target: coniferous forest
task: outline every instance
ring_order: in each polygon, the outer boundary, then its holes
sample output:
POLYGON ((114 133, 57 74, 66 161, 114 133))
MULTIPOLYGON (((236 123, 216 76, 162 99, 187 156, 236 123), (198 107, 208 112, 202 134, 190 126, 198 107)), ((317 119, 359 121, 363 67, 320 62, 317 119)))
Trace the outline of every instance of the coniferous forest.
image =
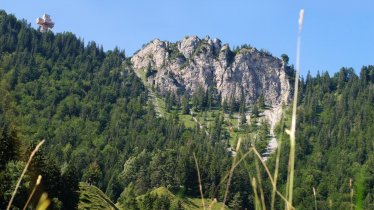
MULTIPOLYGON (((200 126, 186 127, 177 114, 171 110, 167 117, 158 117, 153 104, 148 102, 149 91, 135 73, 129 57, 119 48, 107 51, 92 41, 87 43, 69 32, 55 34, 51 32, 41 33, 33 28, 25 21, 18 20, 4 11, 0 12, 0 209, 6 209, 12 193, 31 152, 40 140, 45 139, 45 143, 36 154, 18 190, 13 203, 14 209, 23 209, 38 176, 42 174, 42 181, 30 203, 31 210, 35 208, 43 192, 47 192, 51 202, 50 209, 83 209, 82 183, 98 187, 120 209, 185 209, 183 203, 185 198, 200 198, 200 182, 204 198, 223 202, 227 191, 226 209, 255 209, 257 205, 252 181, 255 176, 260 182, 258 187, 264 196, 265 206, 270 210, 271 184, 264 169, 255 155, 250 154, 233 170, 228 191, 227 178, 234 159, 244 157, 251 144, 243 144, 235 158, 227 152, 228 138, 224 126, 223 116, 217 115, 209 137, 200 126), (152 193, 155 189, 163 189, 172 195, 152 193)), ((324 72, 300 78, 296 140, 296 158, 294 192, 294 206, 298 209, 330 209, 374 209, 374 66, 365 66, 361 69, 343 68, 333 75, 324 72), (315 188, 316 198, 312 195, 315 188)), ((285 106, 283 118, 276 128, 277 137, 282 141, 279 163, 278 190, 283 193, 286 188, 288 164, 288 137, 284 132, 290 125, 290 108, 285 106)), ((186 96, 180 96, 174 102, 183 108, 191 100, 186 96)), ((275 153, 265 162, 272 173, 276 163, 275 153)), ((274 209, 284 209, 284 202, 277 196, 274 209)))

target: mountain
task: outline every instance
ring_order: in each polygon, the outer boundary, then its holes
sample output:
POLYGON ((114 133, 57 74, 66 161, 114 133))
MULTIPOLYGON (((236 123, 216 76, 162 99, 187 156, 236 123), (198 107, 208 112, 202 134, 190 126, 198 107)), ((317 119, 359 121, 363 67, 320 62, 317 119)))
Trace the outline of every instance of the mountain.
MULTIPOLYGON (((41 33, 25 22, 0 10, 0 209, 5 209, 17 182, 35 145, 43 138, 45 143, 33 158, 16 194, 12 208, 19 209, 24 207, 33 188, 37 188, 29 206, 34 209, 43 193, 47 191, 51 209, 114 208, 113 204, 128 209, 144 210, 161 209, 195 209, 204 204, 224 204, 231 209, 285 209, 285 202, 280 195, 287 196, 289 137, 286 133, 291 121, 289 98, 294 72, 284 54, 280 60, 263 51, 246 45, 231 50, 218 40, 202 39, 192 36, 174 44, 154 40, 130 58, 120 49, 105 51, 94 42, 85 43, 70 32, 58 33, 41 33), (264 162, 255 151, 262 151, 273 134, 280 146, 264 162), (278 195, 274 191, 268 172, 276 179, 278 195), (35 185, 38 174, 42 176, 41 185, 35 185), (273 120, 269 126, 264 119, 268 116, 273 120)), ((295 173, 293 206, 297 209, 374 209, 374 66, 368 65, 356 72, 350 68, 342 68, 331 76, 326 72, 300 78, 297 106, 295 173)))
MULTIPOLYGON (((175 117, 157 118, 153 103, 148 103, 148 91, 136 75, 129 58, 118 48, 106 52, 94 42, 85 43, 70 32, 58 33, 41 33, 33 28, 25 21, 21 21, 12 15, 0 10, 0 144, 0 209, 6 209, 12 193, 34 146, 42 139, 46 140, 40 151, 36 153, 15 197, 12 207, 19 209, 24 207, 39 174, 43 177, 40 185, 30 203, 30 208, 35 208, 43 192, 47 192, 53 209, 77 209, 79 199, 85 199, 85 195, 78 196, 80 180, 99 187, 114 203, 131 184, 135 190, 133 199, 146 193, 154 188, 166 187, 174 193, 193 198, 199 198, 197 174, 194 157, 198 159, 200 167, 209 168, 213 172, 204 171, 200 172, 209 185, 203 187, 213 197, 222 197, 223 185, 219 183, 230 165, 231 158, 226 152, 227 139, 222 135, 222 121, 218 120, 215 125, 216 139, 207 138, 205 132, 197 128, 187 128, 175 117)), ((233 190, 243 186, 242 195, 249 195, 250 186, 247 178, 243 177, 245 184, 232 184, 233 190)), ((217 114, 216 119, 222 118, 217 114)))
POLYGON ((135 71, 142 71, 147 74, 147 82, 153 86, 161 95, 171 92, 181 95, 185 92, 191 96, 200 86, 206 91, 210 91, 217 96, 220 96, 221 101, 234 99, 238 101, 244 100, 246 104, 253 105, 262 94, 267 105, 278 105, 282 103, 288 104, 290 97, 290 85, 288 76, 290 75, 291 71, 287 64, 282 60, 273 56, 268 52, 264 50, 260 50, 246 45, 233 52, 227 44, 222 44, 219 39, 210 39, 208 36, 202 40, 196 36, 187 36, 183 40, 173 43, 156 39, 147 44, 139 51, 134 54, 131 58, 135 71))

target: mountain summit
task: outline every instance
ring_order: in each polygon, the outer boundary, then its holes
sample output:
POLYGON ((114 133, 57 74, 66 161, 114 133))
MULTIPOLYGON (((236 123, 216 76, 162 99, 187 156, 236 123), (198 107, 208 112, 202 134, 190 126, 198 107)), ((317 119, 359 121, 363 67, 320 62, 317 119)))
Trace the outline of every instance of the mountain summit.
POLYGON ((147 44, 139 51, 134 54, 131 60, 135 69, 139 73, 145 73, 147 77, 147 82, 155 88, 159 94, 164 95, 170 91, 179 95, 185 92, 191 96, 200 86, 206 91, 211 91, 219 97, 221 101, 233 99, 237 101, 241 100, 245 100, 246 104, 253 104, 263 95, 266 105, 280 105, 283 101, 286 105, 290 98, 290 85, 287 75, 290 74, 290 69, 287 65, 286 61, 275 57, 265 50, 261 50, 245 45, 235 50, 231 50, 228 44, 222 44, 220 40, 216 38, 211 40, 208 36, 202 39, 196 36, 187 36, 180 41, 173 43, 156 39, 147 44))

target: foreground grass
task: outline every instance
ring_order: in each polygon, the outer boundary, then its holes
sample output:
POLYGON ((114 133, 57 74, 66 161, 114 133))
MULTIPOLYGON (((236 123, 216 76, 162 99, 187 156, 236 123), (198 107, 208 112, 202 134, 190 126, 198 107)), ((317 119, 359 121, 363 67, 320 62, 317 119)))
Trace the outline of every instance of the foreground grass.
MULTIPOLYGON (((188 197, 183 199, 183 207, 187 210, 199 210, 203 209, 203 206, 201 198, 188 198, 188 197)), ((230 209, 226 207, 223 206, 225 205, 221 202, 215 202, 211 199, 204 199, 205 206, 206 205, 207 205, 206 209, 211 210, 221 210, 222 208, 226 209, 230 209)))
MULTIPOLYGON (((95 186, 89 184, 82 181, 79 186, 79 194, 80 192, 79 200, 78 209, 98 209, 109 210, 113 209, 117 210, 121 210, 123 209, 113 203, 105 193, 95 186)), ((160 187, 151 191, 150 194, 160 196, 167 196, 172 202, 179 201, 183 204, 182 205, 185 210, 197 210, 203 209, 203 206, 201 198, 183 197, 179 197, 174 194, 164 187, 160 187)), ((211 210, 228 209, 222 202, 217 202, 210 199, 203 199, 207 209, 211 210)), ((137 196, 137 200, 138 200, 145 195, 137 196)))
MULTIPOLYGON (((187 210, 199 210, 204 209, 203 204, 203 202, 201 198, 183 197, 179 197, 175 195, 167 189, 164 187, 160 187, 151 191, 150 194, 160 196, 166 196, 173 202, 174 200, 174 202, 178 200, 182 203, 183 208, 187 210)), ((210 210, 220 210, 225 205, 221 202, 214 201, 211 199, 204 199, 204 203, 206 206, 205 208, 210 210)), ((228 209, 226 206, 224 209, 228 209)), ((138 200, 140 196, 139 195, 138 200)))
POLYGON ((78 209, 99 209, 106 210, 106 209, 110 210, 112 209, 119 210, 119 209, 109 198, 109 197, 98 188, 97 187, 84 182, 79 183, 79 198, 78 209))

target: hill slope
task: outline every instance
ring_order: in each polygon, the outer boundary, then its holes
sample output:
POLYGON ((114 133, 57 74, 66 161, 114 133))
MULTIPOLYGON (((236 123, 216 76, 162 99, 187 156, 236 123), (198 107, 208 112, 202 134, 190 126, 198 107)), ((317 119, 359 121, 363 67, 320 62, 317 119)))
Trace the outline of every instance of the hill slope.
MULTIPOLYGON (((198 201, 200 193, 194 154, 199 166, 204 197, 223 201, 227 184, 227 176, 234 159, 226 149, 229 139, 225 126, 232 128, 239 120, 235 112, 246 114, 248 104, 256 101, 255 106, 251 107, 251 114, 259 115, 255 108, 265 109, 287 98, 282 92, 283 83, 276 70, 286 73, 282 61, 247 46, 235 52, 213 47, 218 41, 194 39, 198 45, 194 48, 173 44, 166 46, 166 42, 155 41, 144 48, 151 50, 149 55, 142 50, 131 59, 118 49, 105 52, 93 42, 85 43, 70 33, 39 33, 25 22, 20 21, 0 10, 0 155, 0 200, 0 208, 4 209, 14 185, 34 144, 44 137, 47 141, 35 158, 14 204, 14 208, 22 208, 38 175, 43 175, 42 185, 31 204, 33 208, 42 191, 46 191, 52 200, 53 208, 72 209, 77 206, 77 197, 75 193, 79 181, 85 181, 96 186, 114 202, 120 201, 121 196, 130 193, 132 199, 150 192, 154 189, 169 189, 172 194, 198 201), (161 94, 169 88, 185 89, 187 94, 178 95, 178 100, 171 94, 165 94, 165 109, 171 108, 164 117, 157 117, 153 103, 147 103, 148 91, 134 72, 145 71, 151 90, 153 78, 158 87, 153 89, 161 94), (172 113, 179 107, 189 111, 189 104, 198 111, 210 110, 206 119, 211 121, 209 135, 199 126, 185 127, 180 115, 172 113), (264 64, 271 67, 268 72, 253 74, 252 82, 260 81, 259 89, 252 92, 243 81, 250 77, 250 64, 259 64, 253 58, 264 60, 264 64), (157 63, 159 58, 149 58, 152 49, 160 44, 159 50, 169 56, 164 68, 157 63), (229 64, 222 74, 214 71, 226 52, 229 64), (266 85, 267 78, 266 73, 277 83, 273 86, 266 85), (189 71, 196 76, 189 80, 182 79, 189 71), (232 98, 226 104, 220 100, 220 96, 232 98), (249 96, 244 99, 238 90, 242 90, 249 96), (238 67, 241 59, 247 67, 238 67), (230 114, 234 117, 228 121, 223 120, 230 114), (211 92, 206 90, 209 85, 211 92)), ((313 186, 316 190, 318 209, 348 209, 354 205, 359 209, 372 209, 374 201, 374 146, 372 137, 374 129, 374 66, 363 67, 358 76, 352 69, 343 68, 332 77, 326 73, 300 80, 300 96, 297 126, 297 151, 295 189, 295 206, 301 209, 310 209, 314 208, 313 186)), ((271 184, 262 169, 257 170, 256 157, 250 153, 233 172, 228 192, 227 203, 250 209, 255 205, 253 190, 264 192, 264 202, 269 203, 271 198, 271 184), (262 187, 253 189, 251 184, 254 178, 258 184, 261 176, 262 187)), ((284 132, 289 120, 286 114, 275 132, 282 141, 278 187, 282 194, 287 178, 287 156, 288 142, 284 132)), ((255 137, 249 135, 236 153, 239 158, 257 143, 267 137, 267 131, 255 137)), ((256 122, 251 124, 249 130, 266 131, 256 122)), ((277 197, 275 209, 284 209, 284 202, 277 197)), ((271 156, 266 163, 274 171, 275 160, 271 156)), ((152 209, 165 204, 161 198, 152 209)), ((203 114, 195 116, 204 125, 203 114)), ((245 127, 239 132, 248 132, 245 127)))

